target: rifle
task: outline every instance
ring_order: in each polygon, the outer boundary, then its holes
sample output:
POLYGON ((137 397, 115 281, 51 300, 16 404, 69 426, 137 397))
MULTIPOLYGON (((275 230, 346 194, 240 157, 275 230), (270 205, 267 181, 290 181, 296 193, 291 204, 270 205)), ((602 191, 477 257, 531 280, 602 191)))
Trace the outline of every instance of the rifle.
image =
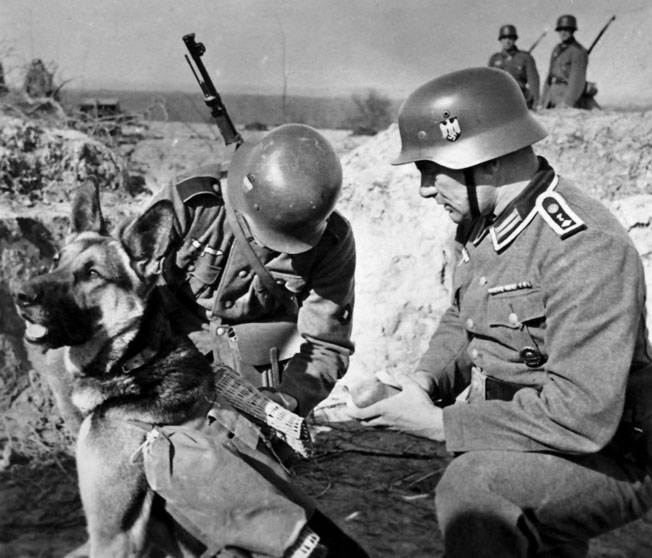
POLYGON ((531 53, 544 37, 547 33, 548 31, 547 27, 544 31, 532 45, 528 51, 527 52, 528 54, 532 54, 531 53))
POLYGON ((590 54, 593 49, 601 38, 611 23, 616 19, 616 15, 613 15, 604 26, 599 33, 591 45, 588 50, 588 54, 590 54))
POLYGON ((236 143, 236 149, 243 143, 243 139, 236 129, 201 59, 206 50, 204 44, 195 41, 195 34, 192 33, 187 35, 183 36, 183 40, 197 69, 197 72, 188 55, 184 55, 203 93, 205 104, 208 106, 213 117, 227 146, 233 143, 236 143))

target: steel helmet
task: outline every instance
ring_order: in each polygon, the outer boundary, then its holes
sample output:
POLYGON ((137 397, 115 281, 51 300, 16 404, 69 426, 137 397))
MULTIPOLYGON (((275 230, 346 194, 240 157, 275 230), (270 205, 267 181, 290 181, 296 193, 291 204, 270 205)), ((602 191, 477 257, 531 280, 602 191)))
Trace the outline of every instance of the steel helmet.
POLYGON ((301 253, 315 246, 326 228, 327 220, 334 208, 342 188, 342 170, 339 158, 326 138, 314 129, 303 124, 285 124, 272 130, 256 142, 245 142, 234 153, 227 176, 226 197, 231 206, 244 217, 255 238, 271 249, 286 253, 301 253))
POLYGON ((429 81, 414 91, 401 106, 398 119, 402 148, 398 157, 392 164, 398 165, 427 159, 450 169, 461 169, 471 167, 515 151, 543 139, 548 134, 528 110, 524 97, 516 81, 506 72, 497 68, 481 67, 457 71, 429 81))
POLYGON ((515 25, 507 24, 500 27, 498 40, 503 38, 510 37, 514 39, 518 39, 517 31, 515 25))
POLYGON ((571 29, 575 31, 578 29, 576 20, 575 16, 571 15, 563 15, 558 18, 555 31, 559 31, 563 29, 571 29))

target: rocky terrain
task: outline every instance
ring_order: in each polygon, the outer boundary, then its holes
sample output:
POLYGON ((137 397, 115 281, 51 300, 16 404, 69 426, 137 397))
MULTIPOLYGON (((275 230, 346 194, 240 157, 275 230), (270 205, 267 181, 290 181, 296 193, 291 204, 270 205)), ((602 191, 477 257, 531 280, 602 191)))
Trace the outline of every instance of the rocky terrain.
MULTIPOLYGON (((77 181, 91 174, 100 177, 105 211, 114 221, 145 206, 153 193, 176 173, 230 155, 212 129, 177 123, 154 123, 102 142, 55 122, 37 121, 6 113, 0 119, 0 481, 0 557, 57 556, 84 539, 83 520, 76 491, 74 467, 70 458, 72 440, 33 364, 42 356, 30 353, 22 341, 23 326, 15 314, 9 293, 14 285, 46 267, 66 233, 70 199, 77 181)), ((356 352, 344 382, 364 382, 379 369, 409 369, 416 363, 449 300, 451 222, 440 207, 418 197, 418 176, 411 166, 392 167, 389 163, 400 149, 397 128, 393 126, 373 137, 360 137, 341 130, 323 130, 342 156, 345 184, 339 209, 351 221, 356 236, 358 260, 354 333, 356 352)), ((441 540, 435 528, 432 501, 434 486, 449 458, 441 446, 399 434, 365 430, 349 423, 328 423, 341 417, 342 392, 338 388, 317 413, 314 432, 320 449, 315 459, 295 465, 298 480, 336 520, 356 536, 377 556, 441 556, 441 540)), ((571 109, 537 115, 551 134, 536 147, 565 176, 577 182, 610 206, 630 233, 645 262, 649 284, 652 278, 652 113, 590 113, 571 109)), ((642 520, 593 542, 591 558, 652 556, 652 519, 642 520)), ((247 132, 244 137, 253 137, 261 132, 247 132)))

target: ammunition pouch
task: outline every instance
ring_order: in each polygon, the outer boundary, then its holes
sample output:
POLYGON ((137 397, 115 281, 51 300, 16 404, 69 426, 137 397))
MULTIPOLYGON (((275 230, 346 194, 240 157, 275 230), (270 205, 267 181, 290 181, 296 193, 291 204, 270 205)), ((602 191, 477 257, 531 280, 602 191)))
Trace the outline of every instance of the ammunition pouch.
POLYGON ((519 390, 524 388, 525 386, 491 377, 487 377, 485 383, 485 400, 494 400, 511 401, 519 390))
POLYGON ((274 321, 272 322, 246 323, 232 326, 240 357, 243 362, 255 366, 269 366, 275 359, 280 362, 288 359, 297 353, 303 340, 299 334, 295 323, 291 321, 274 321))
POLYGON ((511 401, 518 391, 528 386, 502 380, 489 376, 485 375, 483 371, 477 367, 472 367, 471 385, 467 399, 468 403, 477 400, 492 400, 511 401))
POLYGON ((222 362, 235 369, 244 377, 258 387, 266 387, 275 388, 281 383, 282 377, 281 363, 289 359, 298 352, 303 341, 298 331, 294 321, 286 320, 247 323, 232 325, 212 324, 214 344, 214 361, 222 362))

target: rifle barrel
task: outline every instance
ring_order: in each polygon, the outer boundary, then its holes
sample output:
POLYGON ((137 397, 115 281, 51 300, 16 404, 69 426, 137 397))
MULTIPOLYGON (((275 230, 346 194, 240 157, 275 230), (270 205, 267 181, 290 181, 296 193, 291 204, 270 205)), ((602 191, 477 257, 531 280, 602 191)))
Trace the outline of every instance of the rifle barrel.
POLYGON ((616 19, 616 15, 613 15, 604 26, 600 31, 589 48, 588 50, 588 54, 590 54, 600 39, 612 22, 616 19))
POLYGON ((243 142, 242 137, 236 129, 200 57, 205 53, 205 46, 201 43, 196 42, 194 33, 183 36, 183 40, 191 56, 185 55, 186 60, 203 93, 205 104, 208 106, 213 117, 227 146, 232 143, 236 143, 236 148, 240 146, 243 142))
POLYGON ((536 46, 537 46, 547 33, 549 29, 545 29, 543 33, 538 37, 527 52, 529 54, 533 51, 536 46))

